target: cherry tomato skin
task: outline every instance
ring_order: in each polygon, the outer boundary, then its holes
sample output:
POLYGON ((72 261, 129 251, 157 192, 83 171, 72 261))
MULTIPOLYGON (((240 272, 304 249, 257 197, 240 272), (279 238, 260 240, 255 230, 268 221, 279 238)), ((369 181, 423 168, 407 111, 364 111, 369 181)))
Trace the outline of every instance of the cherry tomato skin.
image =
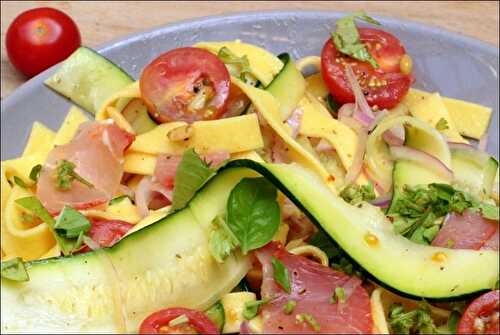
POLYGON ((400 102, 408 91, 413 81, 413 76, 400 73, 400 61, 406 51, 397 38, 388 33, 375 29, 359 28, 360 38, 368 46, 368 50, 379 64, 379 68, 375 69, 368 63, 358 61, 349 57, 342 56, 337 50, 332 39, 328 39, 323 48, 321 56, 321 73, 326 85, 336 102, 342 104, 355 102, 355 98, 351 88, 345 76, 345 66, 343 62, 350 64, 357 77, 368 104, 372 106, 376 105, 381 108, 392 108, 400 102))
POLYGON ((467 307, 458 324, 457 329, 457 334, 473 334, 477 333, 490 334, 498 334, 500 326, 499 315, 500 309, 499 300, 500 290, 495 290, 484 294, 477 298, 467 307), (485 318, 490 317, 490 322, 487 321, 482 332, 478 332, 475 328, 475 320, 478 318, 485 318))
POLYGON ((215 324, 202 312, 186 308, 167 308, 154 313, 148 316, 142 323, 139 330, 139 334, 156 334, 161 333, 160 328, 168 325, 170 321, 184 314, 188 319, 191 326, 200 334, 219 334, 218 330, 215 324))
POLYGON ((190 47, 185 47, 172 50, 162 54, 145 67, 140 77, 140 89, 142 97, 148 106, 151 116, 160 123, 175 121, 184 121, 190 123, 201 120, 211 120, 219 118, 225 111, 230 89, 230 76, 223 62, 215 55, 203 49, 190 47), (213 92, 206 109, 192 110, 188 108, 189 103, 196 94, 197 84, 208 85, 213 92))
POLYGON ((80 33, 74 21, 66 14, 58 10, 51 8, 35 8, 22 13, 12 22, 7 31, 6 36, 6 48, 9 59, 16 69, 29 78, 56 64, 64 60, 81 45, 81 40, 80 33))
MULTIPOLYGON (((133 226, 133 225, 121 220, 99 220, 91 219, 91 227, 88 232, 88 236, 101 247, 110 247, 123 237, 133 226)), ((87 252, 91 250, 88 246, 84 246, 78 253, 83 253, 87 252)))

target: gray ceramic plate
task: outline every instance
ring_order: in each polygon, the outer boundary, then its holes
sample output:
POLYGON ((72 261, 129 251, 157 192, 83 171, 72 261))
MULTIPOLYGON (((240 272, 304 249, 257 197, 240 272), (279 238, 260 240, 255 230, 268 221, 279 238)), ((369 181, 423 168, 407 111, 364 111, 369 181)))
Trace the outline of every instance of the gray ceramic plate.
MULTIPOLYGON (((335 20, 344 14, 327 12, 260 12, 207 18, 186 21, 137 34, 121 40, 111 42, 99 48, 100 52, 137 78, 142 68, 163 51, 205 40, 231 40, 238 39, 259 45, 275 53, 287 51, 297 58, 310 55, 319 55, 324 42, 334 28, 335 20)), ((439 91, 443 95, 479 103, 492 107, 495 112, 490 128, 490 138, 488 150, 497 157, 499 152, 498 131, 498 75, 499 53, 497 48, 473 39, 439 29, 377 16, 386 29, 397 36, 403 43, 413 58, 416 77, 415 87, 433 91, 439 91)), ((62 121, 69 106, 68 102, 44 86, 43 82, 55 69, 51 68, 27 82, 1 102, 1 160, 14 157, 20 154, 26 142, 32 123, 38 120, 56 130, 62 121)))

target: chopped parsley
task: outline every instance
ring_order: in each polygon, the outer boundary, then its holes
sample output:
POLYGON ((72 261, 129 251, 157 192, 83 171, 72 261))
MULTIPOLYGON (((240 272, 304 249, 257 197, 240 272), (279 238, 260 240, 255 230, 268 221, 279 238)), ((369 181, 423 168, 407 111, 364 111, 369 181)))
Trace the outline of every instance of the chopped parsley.
POLYGON ((404 334, 413 334, 420 333, 418 334, 428 333, 433 334, 438 332, 437 328, 433 320, 430 315, 430 310, 428 306, 424 304, 420 304, 418 308, 407 312, 402 304, 392 304, 389 310, 389 326, 391 330, 391 333, 404 334))
POLYGON ((285 291, 288 293, 292 292, 291 291, 291 287, 289 275, 289 271, 288 270, 282 262, 276 258, 277 257, 272 256, 271 261, 273 269, 273 274, 275 282, 285 291))
POLYGON ((354 20, 358 19, 376 25, 380 25, 379 22, 367 15, 362 10, 340 19, 336 23, 336 31, 332 33, 332 40, 337 50, 343 54, 363 62, 367 62, 375 68, 380 67, 368 50, 365 44, 361 42, 359 33, 354 20))
POLYGON ((269 300, 265 299, 263 300, 249 301, 245 302, 244 307, 242 314, 245 319, 250 320, 254 318, 258 313, 260 306, 269 302, 267 301, 269 300))
POLYGON ((445 215, 454 212, 460 214, 466 209, 476 211, 480 211, 483 217, 494 220, 498 220, 498 207, 482 202, 481 202, 471 195, 456 189, 449 185, 433 183, 426 186, 418 186, 412 187, 405 185, 401 191, 399 196, 395 201, 388 214, 393 219, 393 227, 395 232, 404 236, 417 243, 424 244, 430 244, 439 231, 445 215))
POLYGON ((29 176, 29 178, 35 182, 35 184, 38 180, 42 167, 42 165, 40 164, 36 164, 31 170, 29 176))
POLYGON ((56 185, 58 189, 65 191, 70 189, 73 181, 75 180, 85 185, 90 188, 92 188, 93 184, 86 180, 75 172, 75 164, 67 160, 61 160, 59 164, 57 165, 56 170, 56 185))
POLYGON ((14 176, 13 179, 15 184, 22 188, 26 189, 28 187, 24 181, 20 178, 18 176, 14 176))
POLYGON ((15 281, 29 281, 29 276, 24 263, 20 256, 15 258, 1 262, 1 277, 4 278, 15 281))
POLYGON ((292 314, 292 313, 295 308, 297 304, 298 303, 294 300, 289 300, 283 307, 283 312, 288 315, 292 314))
POLYGON ((440 131, 446 130, 449 129, 449 125, 447 120, 444 118, 440 118, 440 120, 436 123, 435 128, 440 131))
POLYGON ((296 322, 301 323, 302 323, 306 322, 313 330, 317 332, 321 330, 321 328, 319 322, 310 314, 302 313, 296 315, 296 322))
POLYGON ((223 263, 226 258, 230 255, 233 250, 239 246, 239 242, 232 232, 228 227, 224 219, 220 216, 216 216, 212 222, 213 228, 210 234, 209 241, 209 249, 211 254, 218 263, 223 263))
POLYGON ((247 76, 251 75, 251 70, 249 62, 248 57, 245 55, 241 57, 236 56, 230 49, 226 47, 222 47, 218 52, 217 57, 222 60, 225 64, 230 65, 229 69, 232 76, 239 77, 242 81, 247 81, 247 76))
POLYGON ((330 302, 331 304, 340 303, 344 303, 345 301, 345 291, 343 287, 336 287, 334 291, 334 292, 330 298, 330 302))
POLYGON ((346 187, 340 192, 340 196, 347 202, 351 204, 355 205, 361 202, 366 201, 374 200, 376 196, 374 190, 373 183, 369 183, 365 185, 358 185, 352 184, 346 187))

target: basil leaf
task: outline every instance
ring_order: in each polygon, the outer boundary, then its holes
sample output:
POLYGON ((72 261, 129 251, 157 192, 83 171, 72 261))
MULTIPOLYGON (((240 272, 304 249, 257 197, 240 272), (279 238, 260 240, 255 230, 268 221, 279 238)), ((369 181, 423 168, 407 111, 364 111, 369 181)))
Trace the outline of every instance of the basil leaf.
POLYGON ((244 254, 251 250, 259 248, 267 244, 273 237, 279 227, 280 221, 280 207, 276 200, 277 194, 276 188, 264 178, 244 178, 237 184, 231 192, 227 204, 227 224, 240 243, 241 249, 244 254))
POLYGON ((1 277, 11 280, 16 281, 29 281, 29 275, 24 264, 24 263, 20 257, 16 257, 16 258, 1 262, 1 277))
POLYGON ((245 302, 244 307, 242 314, 245 319, 250 320, 254 318, 258 313, 259 307, 264 304, 268 303, 268 302, 267 298, 263 300, 249 301, 245 302))
POLYGON ((22 188, 26 189, 28 187, 24 181, 20 178, 16 176, 14 176, 13 179, 15 184, 21 187, 22 188))
POLYGON ((123 195, 116 197, 112 199, 108 202, 108 206, 111 206, 119 203, 123 200, 129 196, 126 195, 123 195))
POLYGON ((359 33, 355 24, 355 19, 360 19, 371 24, 380 25, 380 23, 374 19, 366 15, 364 12, 360 11, 361 12, 356 12, 350 15, 337 20, 336 25, 336 31, 332 33, 332 39, 336 48, 339 52, 361 61, 370 63, 374 68, 378 68, 379 65, 369 52, 365 44, 361 42, 359 33))
POLYGON ((77 238, 82 233, 86 233, 91 227, 89 220, 81 213, 68 206, 64 206, 64 207, 56 222, 54 226, 56 232, 61 236, 68 238, 77 238))
POLYGON ((209 241, 209 249, 211 254, 218 263, 223 263, 224 261, 237 246, 239 246, 239 242, 227 226, 224 219, 218 215, 213 221, 212 224, 214 228, 210 234, 209 241))
POLYGON ((289 271, 288 270, 281 261, 276 258, 277 257, 272 256, 271 261, 273 269, 273 274, 275 282, 279 284, 279 286, 288 293, 291 293, 291 287, 289 275, 289 271))
POLYGON ((36 183, 38 180, 42 167, 42 165, 40 164, 38 164, 34 166, 30 172, 29 177, 32 180, 36 183))
POLYGON ((193 148, 185 151, 176 172, 174 180, 174 185, 172 206, 172 210, 184 208, 194 195, 216 172, 207 165, 196 153, 193 148))
POLYGON ((22 207, 32 212, 32 214, 36 216, 46 223, 54 235, 54 237, 58 243, 64 255, 71 254, 75 249, 75 248, 79 247, 78 242, 81 246, 81 238, 80 235, 76 241, 71 239, 66 238, 58 234, 55 229, 55 220, 45 208, 42 204, 39 199, 34 196, 22 198, 15 200, 15 202, 22 207))

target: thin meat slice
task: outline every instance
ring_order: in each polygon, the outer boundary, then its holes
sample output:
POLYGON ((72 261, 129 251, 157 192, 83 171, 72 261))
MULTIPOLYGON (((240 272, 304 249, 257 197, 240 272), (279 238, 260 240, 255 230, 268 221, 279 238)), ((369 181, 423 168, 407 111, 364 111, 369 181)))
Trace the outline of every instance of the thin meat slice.
MULTIPOLYGON (((181 155, 160 154, 157 158, 154 174, 153 182, 157 182, 164 186, 168 188, 173 188, 175 176, 178 167, 182 159, 181 155)), ((220 164, 231 157, 228 152, 224 152, 216 152, 201 156, 202 159, 210 165, 208 166, 214 167, 220 164)))
POLYGON ((500 238, 499 233, 499 229, 497 228, 496 232, 487 240, 481 248, 481 250, 493 250, 498 251, 499 249, 499 240, 500 238))
POLYGON ((76 209, 90 208, 107 202, 118 192, 123 172, 123 154, 135 137, 112 123, 106 122, 89 122, 82 124, 74 138, 69 143, 54 148, 49 154, 46 162, 41 171, 37 186, 37 195, 44 206, 53 214, 59 213, 65 204, 76 209), (71 187, 67 190, 57 189, 56 178, 56 168, 64 159, 76 165, 74 172, 92 184, 92 188, 76 180, 72 182, 71 187))
POLYGON ((448 215, 441 229, 436 236, 432 243, 433 246, 445 247, 456 249, 471 249, 478 250, 494 235, 498 228, 498 221, 490 220, 483 218, 479 212, 475 212, 468 209, 461 215, 457 213, 452 213, 448 215))
POLYGON ((368 293, 361 285, 361 280, 317 263, 304 257, 290 254, 279 243, 273 242, 257 251, 256 255, 263 267, 263 281, 261 289, 261 294, 264 299, 270 299, 270 302, 262 306, 262 314, 264 322, 264 333, 321 333, 352 334, 371 333, 373 324, 368 293), (289 272, 291 285, 291 292, 287 293, 275 282, 271 260, 273 256, 283 263, 289 272), (344 302, 331 303, 330 299, 334 292, 336 287, 343 287, 346 296, 344 302), (320 328, 316 330, 307 322, 298 322, 296 317, 301 314, 307 314, 313 317, 318 324, 320 328), (289 300, 294 300, 296 305, 292 313, 286 314, 283 309, 289 300))

